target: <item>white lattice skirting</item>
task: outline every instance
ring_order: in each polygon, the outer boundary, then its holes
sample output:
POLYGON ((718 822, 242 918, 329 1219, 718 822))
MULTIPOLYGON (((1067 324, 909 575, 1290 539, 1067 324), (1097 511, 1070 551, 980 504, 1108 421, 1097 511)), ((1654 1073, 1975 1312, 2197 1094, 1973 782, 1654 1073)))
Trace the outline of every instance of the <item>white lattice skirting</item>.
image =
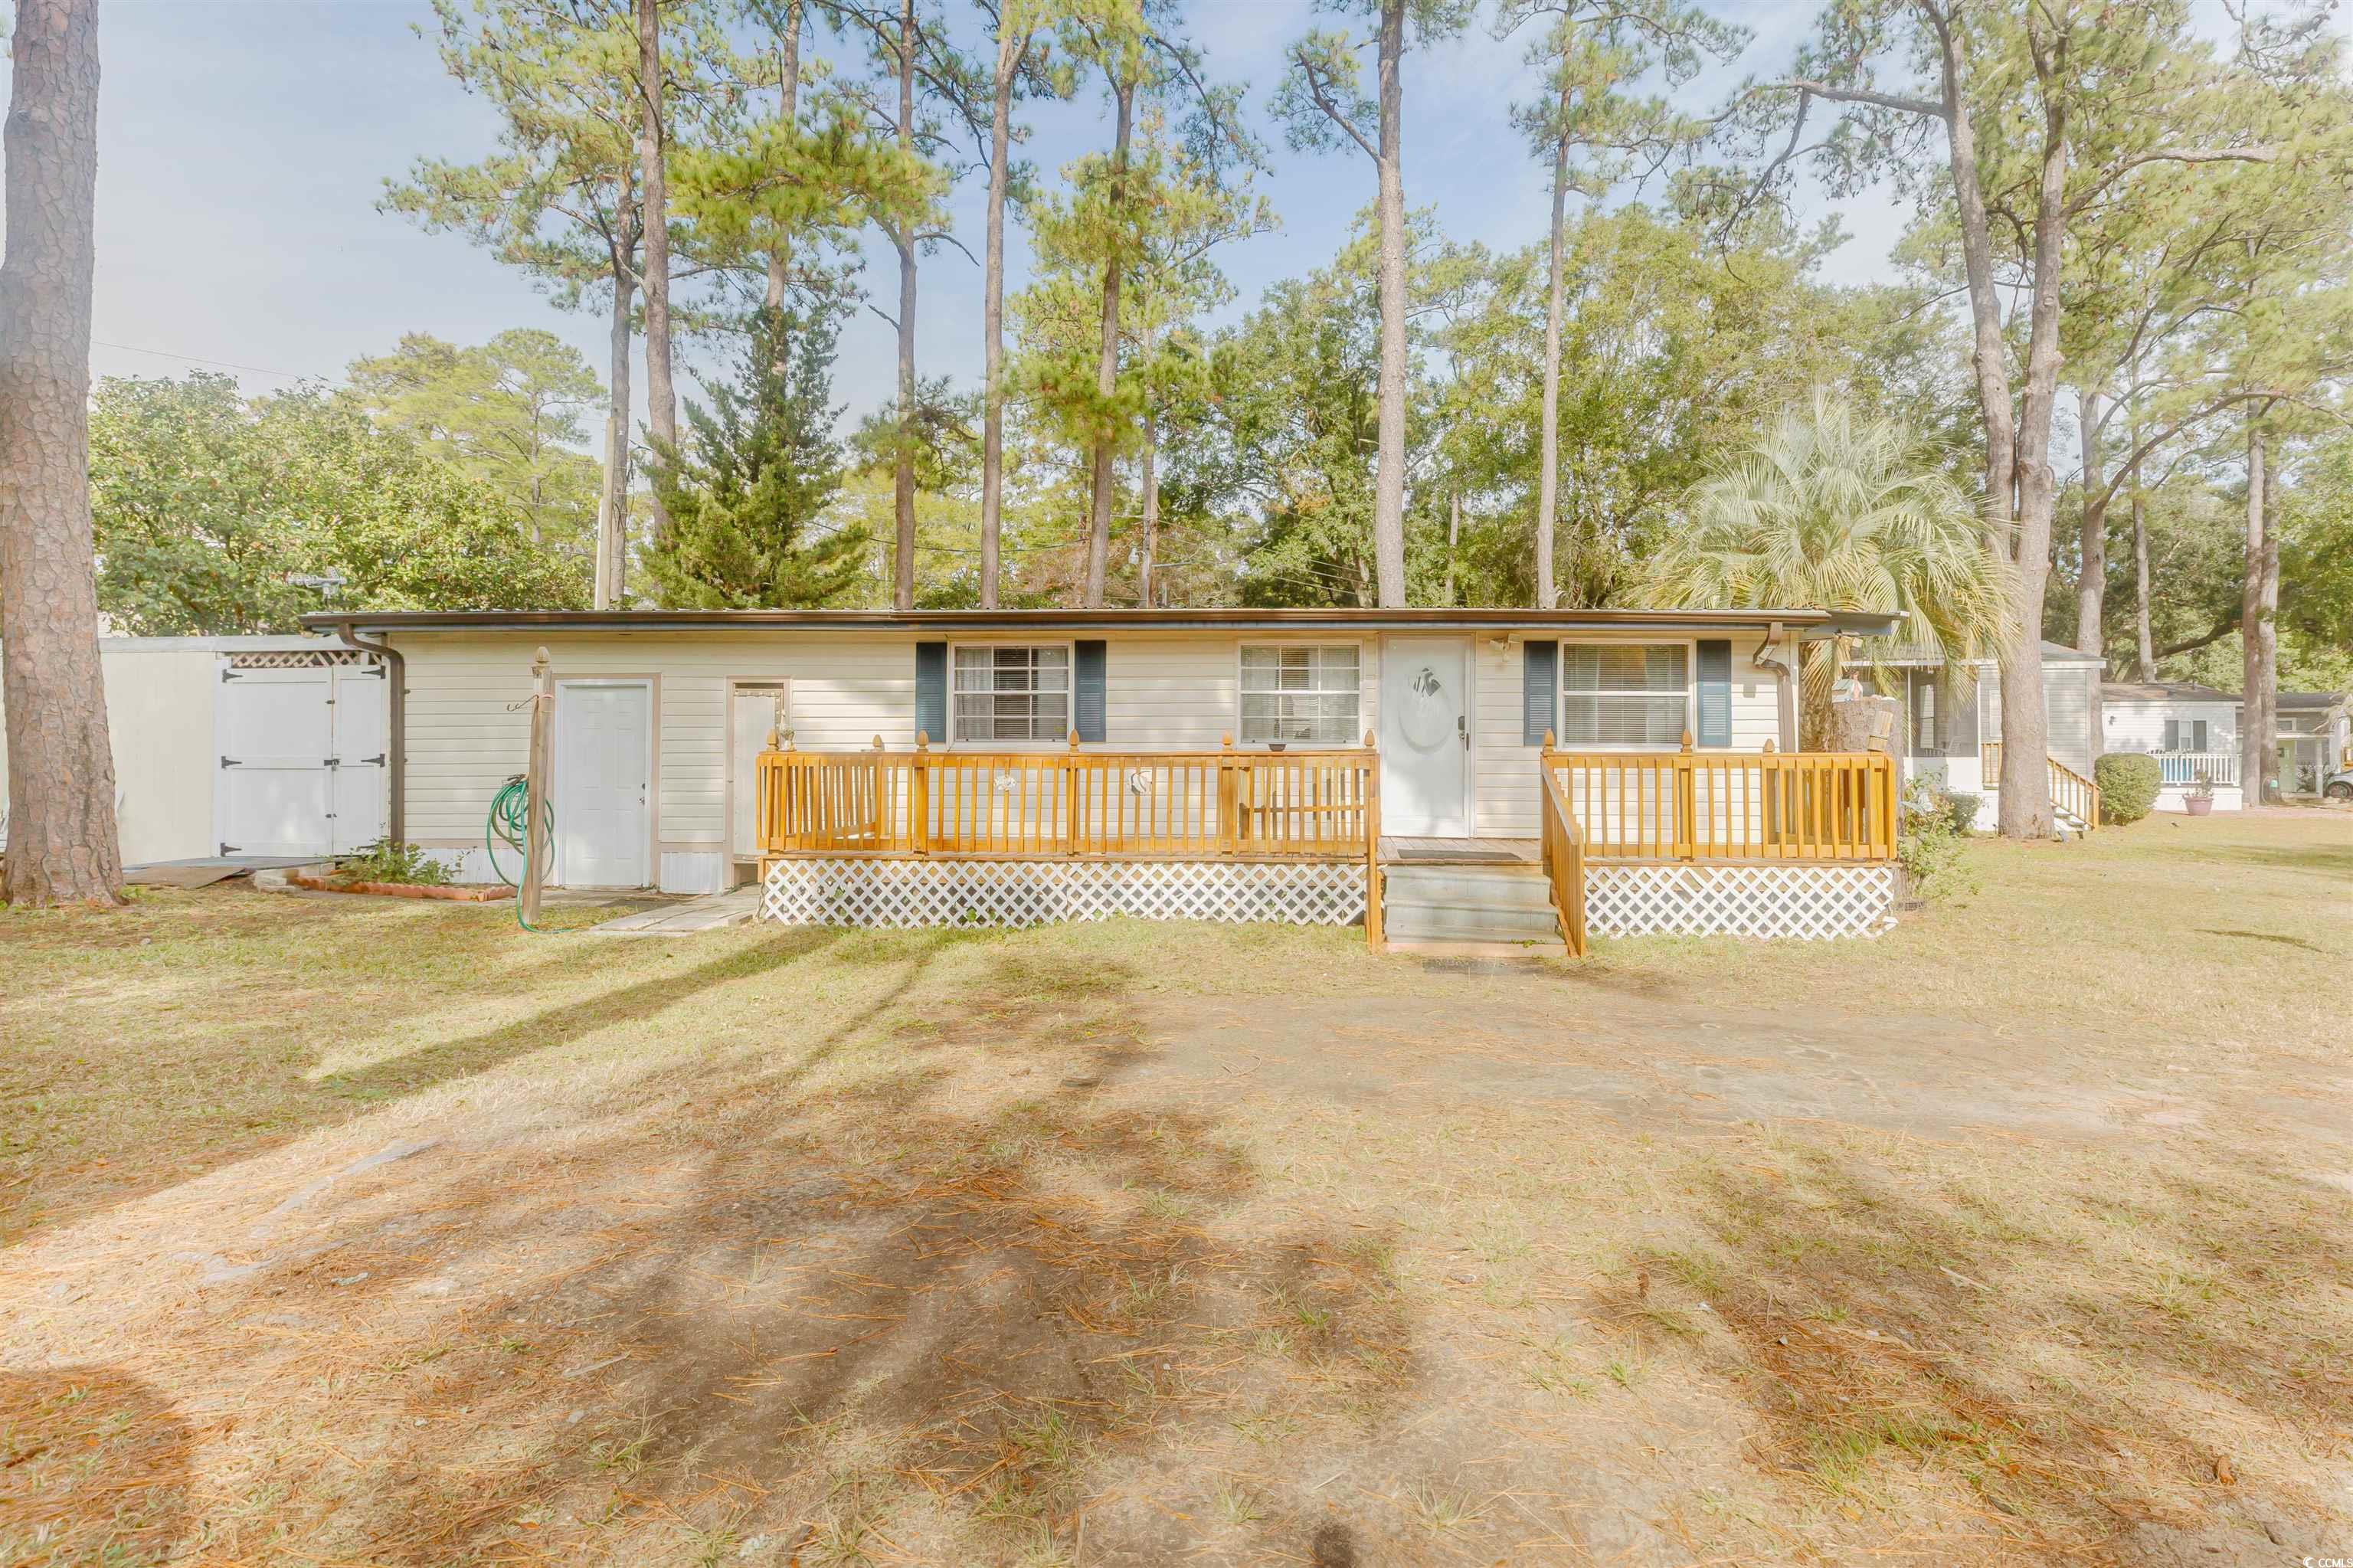
POLYGON ((1361 921, 1365 912, 1365 871, 1358 863, 1253 862, 1010 862, 897 860, 779 861, 767 874, 759 917, 787 924, 907 928, 946 926, 1019 927, 1126 916, 1143 918, 1337 925, 1361 921))
POLYGON ((1901 872, 1894 865, 1767 865, 1683 866, 1588 864, 1586 925, 1593 935, 1736 935, 1762 938, 1811 939, 1875 936, 1894 926, 1901 872))

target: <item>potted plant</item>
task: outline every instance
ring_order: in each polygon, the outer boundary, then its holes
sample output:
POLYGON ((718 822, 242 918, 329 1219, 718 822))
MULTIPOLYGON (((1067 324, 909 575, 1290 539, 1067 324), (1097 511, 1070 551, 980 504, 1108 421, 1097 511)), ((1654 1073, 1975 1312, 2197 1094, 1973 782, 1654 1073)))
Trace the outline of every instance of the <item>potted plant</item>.
POLYGON ((2202 816, 2210 814, 2213 806, 2214 786, 2210 777, 2200 770, 2184 799, 2185 810, 2189 816, 2202 816))

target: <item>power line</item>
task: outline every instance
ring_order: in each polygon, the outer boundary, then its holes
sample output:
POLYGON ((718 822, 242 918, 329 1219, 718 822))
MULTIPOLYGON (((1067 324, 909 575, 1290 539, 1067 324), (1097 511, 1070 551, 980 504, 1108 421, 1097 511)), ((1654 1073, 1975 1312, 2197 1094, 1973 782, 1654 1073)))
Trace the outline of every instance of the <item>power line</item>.
POLYGON ((316 380, 344 384, 342 377, 323 376, 313 373, 295 373, 255 366, 216 360, 93 338, 90 340, 93 344, 121 351, 151 355, 193 364, 275 376, 294 380, 316 380))

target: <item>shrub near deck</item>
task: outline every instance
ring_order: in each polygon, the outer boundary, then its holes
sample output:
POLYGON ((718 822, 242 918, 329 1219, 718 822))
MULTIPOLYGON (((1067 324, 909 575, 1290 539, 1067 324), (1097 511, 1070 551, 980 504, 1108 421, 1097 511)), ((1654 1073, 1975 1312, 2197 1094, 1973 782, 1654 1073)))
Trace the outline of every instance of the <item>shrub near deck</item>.
POLYGON ((153 895, 118 916, 0 913, 0 1041, 24 1087, 3 1106, 12 1244, 0 1256, 1 1561, 210 1559, 921 1562, 2276 1562, 2346 1542, 2353 1239, 2339 1105, 2345 1050, 2310 1030, 2306 1006, 2353 959, 2353 852, 2336 816, 2141 822, 2068 847, 1970 846, 1984 890, 1859 946, 1601 941, 1586 963, 1511 969, 1374 959, 1346 932, 1111 923, 1011 935, 733 932, 595 946, 524 937, 502 910, 277 899, 233 889, 153 895))

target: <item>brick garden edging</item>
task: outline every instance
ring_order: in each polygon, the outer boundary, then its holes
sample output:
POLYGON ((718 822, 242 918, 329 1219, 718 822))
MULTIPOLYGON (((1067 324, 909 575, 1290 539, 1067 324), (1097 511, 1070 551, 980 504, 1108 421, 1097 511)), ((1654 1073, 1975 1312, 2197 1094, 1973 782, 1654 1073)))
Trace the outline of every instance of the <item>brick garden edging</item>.
POLYGON ((465 902, 484 902, 513 896, 514 889, 508 887, 470 887, 364 882, 338 882, 289 871, 287 879, 295 885, 314 891, 465 902))

